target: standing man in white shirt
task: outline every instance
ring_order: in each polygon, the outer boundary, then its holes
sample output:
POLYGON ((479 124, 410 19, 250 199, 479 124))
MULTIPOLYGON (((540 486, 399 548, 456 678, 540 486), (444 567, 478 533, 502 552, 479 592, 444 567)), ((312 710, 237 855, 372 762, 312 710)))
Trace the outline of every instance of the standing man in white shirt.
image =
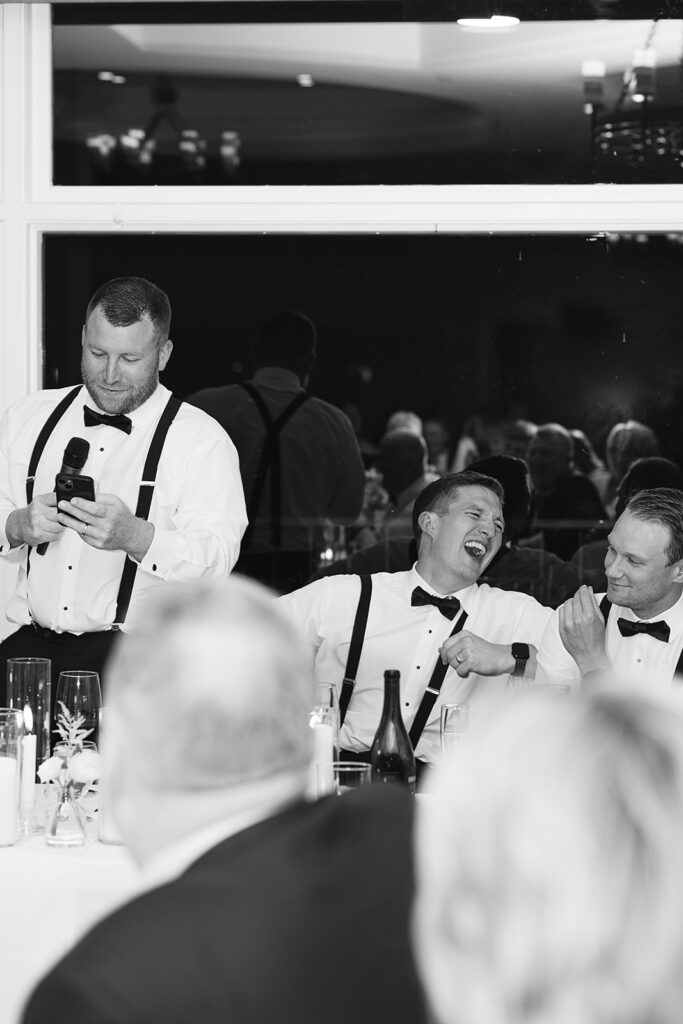
POLYGON ((441 703, 472 703, 489 687, 505 688, 513 676, 529 681, 535 673, 535 652, 552 612, 525 594, 502 591, 476 581, 501 547, 503 528, 503 488, 497 480, 468 470, 431 482, 417 497, 413 512, 413 527, 418 546, 418 561, 409 572, 377 573, 365 578, 354 575, 325 577, 280 599, 312 648, 317 680, 338 682, 342 705, 349 699, 339 743, 350 755, 367 755, 380 719, 383 699, 383 672, 390 667, 401 670, 401 710, 419 762, 433 762, 439 759, 439 719, 441 703), (364 585, 361 580, 372 580, 369 607, 361 645, 351 642, 364 585))
POLYGON ((610 668, 617 677, 670 685, 675 674, 682 670, 683 626, 683 491, 671 488, 655 488, 639 492, 631 498, 609 536, 605 565, 607 593, 594 595, 592 588, 584 586, 554 614, 543 638, 539 655, 539 676, 550 681, 578 685, 581 679, 610 668))
POLYGON ((101 669, 119 628, 133 629, 148 593, 168 580, 181 581, 207 576, 225 579, 235 564, 247 519, 236 450, 224 430, 208 415, 175 399, 158 379, 171 354, 170 326, 171 309, 167 294, 142 277, 125 277, 106 282, 90 299, 82 332, 82 386, 36 392, 9 409, 0 425, 0 556, 20 563, 16 588, 7 608, 7 619, 20 627, 0 645, 0 687, 4 687, 6 658, 18 656, 49 657, 54 682, 63 668, 101 669), (57 504, 55 478, 75 437, 88 454, 81 473, 93 477, 96 501, 79 498, 57 504))

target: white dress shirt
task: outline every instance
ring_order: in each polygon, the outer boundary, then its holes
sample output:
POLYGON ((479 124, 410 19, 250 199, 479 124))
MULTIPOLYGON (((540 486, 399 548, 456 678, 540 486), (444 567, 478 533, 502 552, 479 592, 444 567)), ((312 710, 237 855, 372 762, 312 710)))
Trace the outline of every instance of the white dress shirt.
MULTIPOLYGON (((184 403, 170 427, 161 455, 149 517, 155 528, 153 540, 138 568, 125 628, 132 628, 148 593, 166 580, 185 581, 206 575, 227 578, 238 556, 240 541, 246 526, 246 513, 236 450, 227 434, 210 416, 184 403)), ((8 410, 0 425, 0 556, 21 562, 17 585, 7 609, 7 619, 20 625, 34 621, 53 630, 80 633, 106 629, 114 622, 117 596, 126 556, 122 550, 106 551, 89 546, 75 531, 67 529, 49 545, 44 557, 32 550, 27 580, 25 544, 10 550, 5 528, 9 513, 25 506, 28 464, 38 433, 56 405, 71 388, 36 392, 8 410)), ((84 387, 53 430, 35 473, 34 496, 52 492, 68 441, 76 435, 90 442, 89 456, 81 472, 94 478, 96 494, 116 494, 134 514, 146 457, 156 426, 171 392, 160 384, 152 396, 129 415, 133 426, 130 435, 110 425, 84 426, 83 406, 95 407, 84 387)))
MULTIPOLYGON (((356 683, 340 738, 343 749, 369 750, 382 712, 385 670, 397 668, 401 673, 401 707, 406 726, 409 731, 439 656, 438 649, 451 632, 461 613, 451 622, 433 605, 411 607, 411 593, 417 585, 434 594, 415 568, 407 572, 372 574, 372 599, 356 683)), ((316 680, 336 683, 341 690, 360 590, 360 578, 356 575, 341 575, 324 578, 278 599, 313 650, 316 680)), ((456 594, 468 616, 463 628, 495 644, 528 643, 537 647, 552 613, 529 596, 475 584, 456 594)), ((439 709, 442 703, 471 703, 485 691, 506 686, 510 676, 484 677, 474 673, 463 679, 449 666, 440 693, 416 749, 416 756, 433 763, 439 759, 439 709)))
MULTIPOLYGON (((608 663, 617 680, 643 680, 667 686, 671 685, 683 644, 683 594, 668 611, 655 616, 650 620, 638 620, 632 609, 612 605, 605 633, 605 650, 608 663), (633 621, 664 621, 670 626, 670 637, 667 644, 647 634, 639 633, 630 637, 622 637, 616 621, 621 617, 633 621)), ((554 612, 542 640, 539 652, 537 673, 539 681, 567 683, 573 686, 580 686, 581 673, 575 661, 563 645, 559 632, 559 612, 554 612)), ((597 593, 596 598, 599 604, 605 595, 597 593)))

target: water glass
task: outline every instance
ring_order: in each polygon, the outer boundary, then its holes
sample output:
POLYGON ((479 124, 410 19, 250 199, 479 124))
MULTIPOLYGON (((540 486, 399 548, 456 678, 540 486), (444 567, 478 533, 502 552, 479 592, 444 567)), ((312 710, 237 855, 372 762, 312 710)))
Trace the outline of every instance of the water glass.
POLYGON ((328 764, 318 764, 317 768, 318 786, 317 796, 322 796, 332 793, 336 795, 342 795, 362 785, 368 785, 371 781, 371 767, 368 763, 347 761, 334 761, 328 764))
POLYGON ((55 698, 55 717, 62 711, 60 704, 64 704, 72 716, 81 715, 84 719, 82 728, 90 731, 88 739, 96 743, 98 739, 99 713, 102 703, 99 675, 96 671, 86 670, 69 670, 60 673, 55 698))
POLYGON ((19 833, 19 819, 21 744, 22 733, 21 714, 14 709, 0 708, 0 847, 12 845, 17 841, 19 833))
POLYGON ((469 709, 467 704, 445 704, 441 706, 440 719, 440 737, 441 749, 444 754, 459 743, 468 725, 469 709))
POLYGON ((24 835, 40 830, 35 817, 36 769, 50 753, 50 701, 51 661, 44 658, 23 657, 7 659, 7 684, 8 706, 20 713, 23 733, 21 740, 22 754, 21 785, 21 830, 24 835))
POLYGON ((340 720, 339 701, 336 684, 324 682, 316 684, 316 700, 311 712, 311 727, 320 724, 331 726, 332 732, 332 741, 334 752, 333 757, 337 756, 339 749, 339 742, 340 720))

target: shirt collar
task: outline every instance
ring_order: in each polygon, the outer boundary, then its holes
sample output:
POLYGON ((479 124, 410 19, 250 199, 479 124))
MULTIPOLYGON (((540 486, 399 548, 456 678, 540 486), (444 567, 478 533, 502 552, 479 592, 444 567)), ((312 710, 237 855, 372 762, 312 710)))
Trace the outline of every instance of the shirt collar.
MULTIPOLYGON (((159 383, 151 396, 140 406, 131 412, 126 414, 131 421, 133 430, 142 430, 157 420, 171 393, 168 388, 159 383)), ((88 405, 102 414, 106 414, 92 399, 85 385, 83 385, 81 395, 83 408, 88 405)))
POLYGON ((260 384, 278 390, 295 390, 299 391, 304 390, 299 377, 296 373, 283 367, 271 366, 265 366, 257 370, 254 374, 252 379, 253 383, 260 384))
POLYGON ((423 578, 417 570, 417 564, 416 562, 406 576, 406 590, 409 601, 415 587, 420 586, 428 593, 440 597, 457 597, 464 607, 473 598, 478 586, 477 582, 459 591, 446 594, 440 594, 433 589, 423 578))

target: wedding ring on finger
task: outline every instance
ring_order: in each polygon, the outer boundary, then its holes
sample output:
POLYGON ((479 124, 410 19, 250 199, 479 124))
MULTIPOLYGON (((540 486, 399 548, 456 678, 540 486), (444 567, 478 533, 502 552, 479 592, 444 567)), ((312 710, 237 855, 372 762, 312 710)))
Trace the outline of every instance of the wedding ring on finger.
POLYGON ((82 531, 82 535, 84 538, 86 534, 88 529, 89 524, 87 523, 85 523, 82 531))
POLYGON ((456 660, 460 665, 464 659, 460 654, 456 654, 456 660))

